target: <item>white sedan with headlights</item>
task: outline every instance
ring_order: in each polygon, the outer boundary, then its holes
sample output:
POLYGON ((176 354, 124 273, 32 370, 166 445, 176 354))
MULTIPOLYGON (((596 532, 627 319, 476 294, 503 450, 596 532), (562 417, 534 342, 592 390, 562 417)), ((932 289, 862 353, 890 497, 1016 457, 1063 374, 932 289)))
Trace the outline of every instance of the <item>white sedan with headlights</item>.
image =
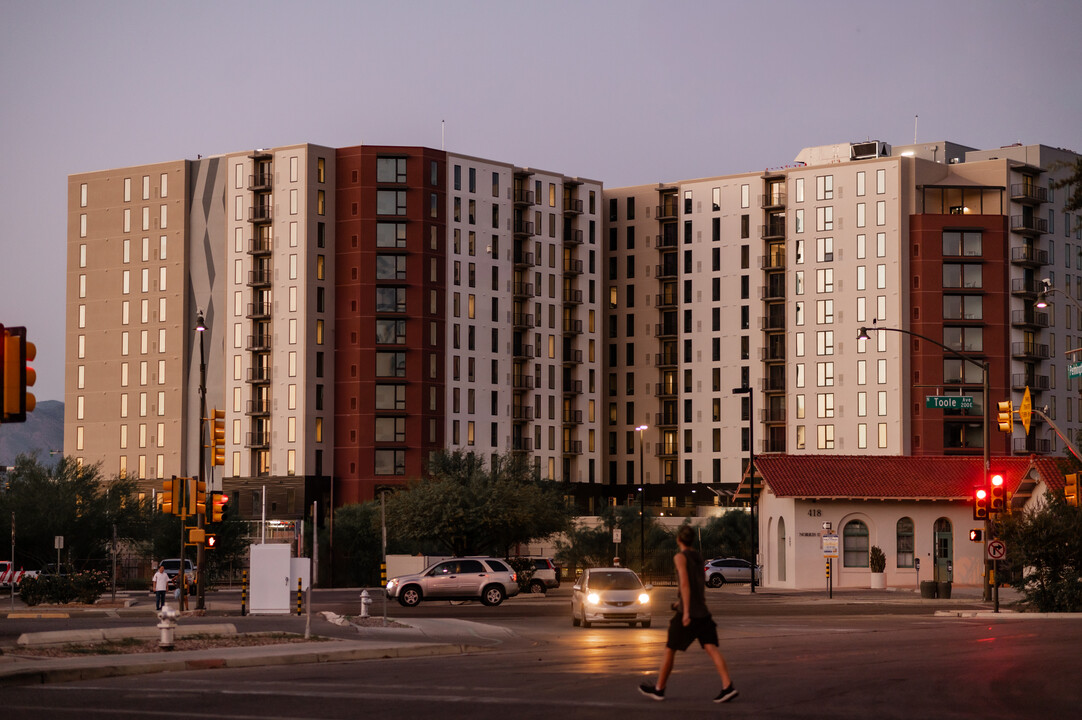
POLYGON ((620 567, 586 569, 573 586, 571 605, 573 626, 588 627, 595 623, 627 623, 633 628, 637 623, 646 629, 651 623, 651 612, 650 585, 643 585, 636 573, 629 569, 620 567))

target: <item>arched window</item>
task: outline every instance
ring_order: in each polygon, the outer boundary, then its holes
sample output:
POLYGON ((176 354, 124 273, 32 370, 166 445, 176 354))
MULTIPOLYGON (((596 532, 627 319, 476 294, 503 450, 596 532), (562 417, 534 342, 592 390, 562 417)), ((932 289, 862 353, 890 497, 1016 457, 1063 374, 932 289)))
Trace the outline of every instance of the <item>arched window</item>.
POLYGON ((903 517, 897 522, 896 533, 896 543, 897 547, 896 566, 899 568, 912 568, 914 565, 914 524, 911 518, 903 517))
POLYGON ((869 536, 868 529, 865 523, 859 520, 852 520, 845 525, 843 532, 843 567, 865 568, 869 567, 869 536))

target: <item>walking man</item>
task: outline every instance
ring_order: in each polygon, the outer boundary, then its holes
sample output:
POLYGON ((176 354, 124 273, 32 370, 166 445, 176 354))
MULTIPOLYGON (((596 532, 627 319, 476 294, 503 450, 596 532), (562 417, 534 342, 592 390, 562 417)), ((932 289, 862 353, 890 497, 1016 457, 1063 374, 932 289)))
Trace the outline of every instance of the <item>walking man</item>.
POLYGON ((165 596, 168 588, 169 578, 164 568, 164 564, 161 564, 152 579, 154 589, 156 598, 156 611, 160 611, 165 606, 165 596))
POLYGON ((683 525, 677 532, 677 542, 680 551, 673 557, 678 576, 679 597, 674 606, 675 614, 669 625, 665 654, 655 684, 643 683, 639 687, 641 693, 658 701, 663 700, 667 681, 672 671, 677 651, 685 651, 697 639, 713 661, 722 683, 723 688, 714 699, 714 703, 725 703, 737 697, 738 692, 733 685, 725 660, 720 652, 716 625, 705 603, 705 583, 703 558, 692 548, 695 534, 689 525, 683 525))

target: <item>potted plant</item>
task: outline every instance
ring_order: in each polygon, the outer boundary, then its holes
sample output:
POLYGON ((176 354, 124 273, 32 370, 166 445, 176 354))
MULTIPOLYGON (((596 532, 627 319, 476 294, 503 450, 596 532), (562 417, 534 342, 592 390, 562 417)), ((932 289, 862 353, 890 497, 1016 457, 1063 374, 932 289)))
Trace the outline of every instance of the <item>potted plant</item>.
POLYGON ((869 565, 871 572, 871 589, 885 589, 885 575, 886 557, 880 547, 876 546, 871 546, 869 553, 869 565))

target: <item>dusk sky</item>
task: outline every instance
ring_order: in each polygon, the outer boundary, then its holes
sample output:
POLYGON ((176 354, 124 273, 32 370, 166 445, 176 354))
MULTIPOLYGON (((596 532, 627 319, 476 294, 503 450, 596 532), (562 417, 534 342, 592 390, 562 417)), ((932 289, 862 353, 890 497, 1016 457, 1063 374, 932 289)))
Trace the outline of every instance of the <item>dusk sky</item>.
POLYGON ((790 164, 802 147, 870 139, 901 145, 919 141, 946 140, 983 148, 1038 143, 1082 151, 1082 1, 1069 0, 685 2, 681 1, 413 2, 245 1, 115 2, 0 0, 0 324, 25 325, 38 350, 37 400, 63 400, 67 175, 76 173, 306 142, 338 147, 362 144, 440 145, 443 121, 446 150, 599 180, 609 187, 745 172, 790 164))

